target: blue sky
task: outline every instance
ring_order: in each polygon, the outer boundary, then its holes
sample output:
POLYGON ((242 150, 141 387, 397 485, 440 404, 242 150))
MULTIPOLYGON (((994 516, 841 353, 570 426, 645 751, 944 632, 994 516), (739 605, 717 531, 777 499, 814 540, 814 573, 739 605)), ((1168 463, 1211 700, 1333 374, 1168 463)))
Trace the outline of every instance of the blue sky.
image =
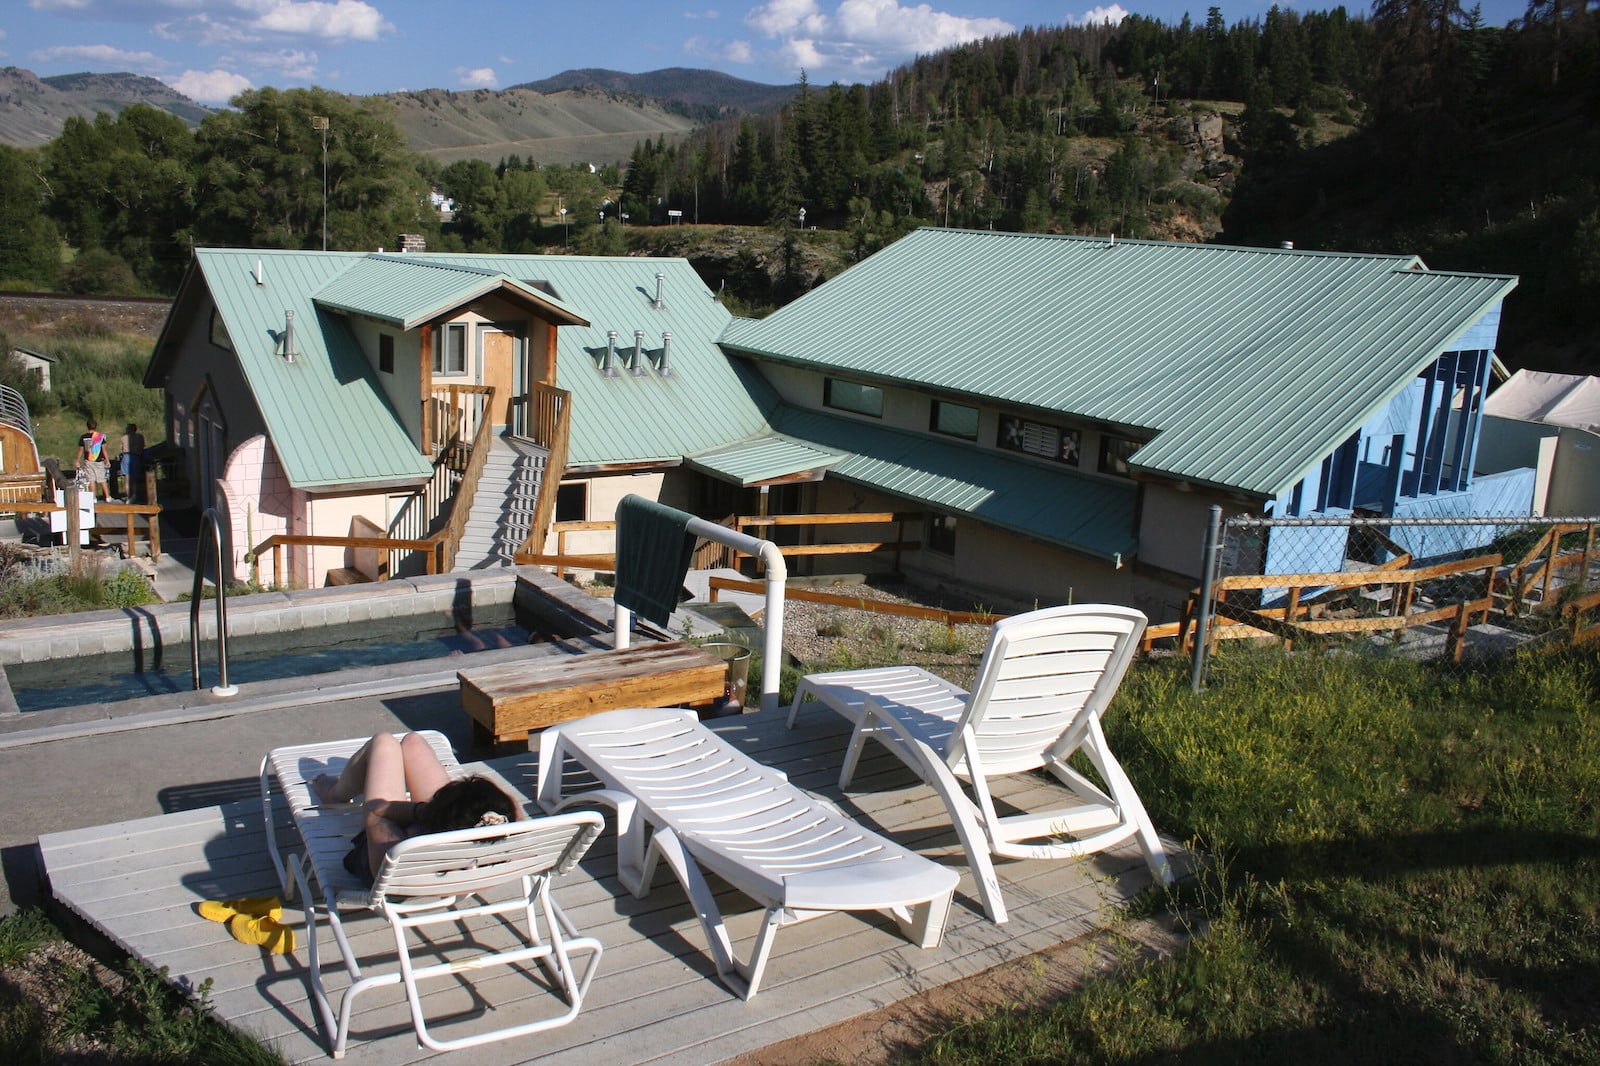
MULTIPOLYGON (((1200 22, 1212 0, 1114 0, 1106 6, 1023 0, 767 0, 763 3, 698 0, 691 7, 658 0, 598 2, 363 0, 6 0, 0 18, 0 65, 23 67, 42 75, 127 71, 156 77, 201 103, 220 104, 244 88, 321 86, 356 95, 426 88, 502 88, 586 66, 637 72, 682 66, 713 69, 754 81, 785 83, 797 80, 803 68, 813 83, 872 81, 912 57, 981 37, 1005 34, 1024 27, 1120 19, 1128 11, 1176 23, 1187 9, 1200 22)), ((1270 0, 1217 0, 1228 23, 1265 14, 1270 0)), ((1501 25, 1524 11, 1522 0, 1484 0, 1486 22, 1501 25)), ((1322 11, 1337 5, 1331 1, 1284 5, 1322 11)), ((1360 2, 1346 5, 1353 13, 1367 10, 1360 2)))

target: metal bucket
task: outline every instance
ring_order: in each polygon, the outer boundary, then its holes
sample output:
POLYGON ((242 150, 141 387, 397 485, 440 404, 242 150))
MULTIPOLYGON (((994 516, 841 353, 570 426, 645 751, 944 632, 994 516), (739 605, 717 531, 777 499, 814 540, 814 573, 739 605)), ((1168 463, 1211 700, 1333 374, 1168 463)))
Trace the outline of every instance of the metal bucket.
POLYGON ((711 718, 743 714, 748 681, 751 655, 751 649, 739 644, 730 642, 710 642, 699 646, 705 651, 723 660, 727 668, 724 696, 713 704, 710 713, 711 718))

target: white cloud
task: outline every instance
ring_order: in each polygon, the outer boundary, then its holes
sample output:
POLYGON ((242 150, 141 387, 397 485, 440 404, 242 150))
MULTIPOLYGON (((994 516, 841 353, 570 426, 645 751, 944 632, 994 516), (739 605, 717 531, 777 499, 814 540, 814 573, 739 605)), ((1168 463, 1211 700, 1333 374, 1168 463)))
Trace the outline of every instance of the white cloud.
POLYGON ((753 50, 750 42, 743 40, 734 40, 727 44, 723 52, 725 58, 731 62, 745 64, 751 63, 753 59, 753 50))
POLYGON ((498 63, 503 66, 510 66, 515 65, 516 61, 514 58, 506 55, 500 55, 496 57, 498 63))
POLYGON ((453 70, 458 79, 458 84, 466 88, 496 88, 498 84, 498 79, 494 70, 488 67, 474 68, 457 67, 453 70))
POLYGON ((720 12, 715 9, 707 9, 702 11, 684 11, 682 17, 693 20, 717 20, 720 16, 720 12))
POLYGON ((754 51, 748 40, 736 40, 726 42, 698 37, 690 37, 683 42, 682 49, 686 55, 707 59, 740 64, 753 63, 754 51))
POLYGON ((914 57, 986 37, 998 36, 1013 32, 1015 27, 1002 19, 960 16, 936 10, 929 3, 903 4, 896 0, 840 0, 830 13, 815 0, 771 0, 749 11, 744 22, 772 42, 772 60, 795 72, 803 68, 817 81, 832 77, 869 79, 882 74, 886 68, 914 57))
POLYGON ((239 74, 222 70, 201 71, 189 70, 175 78, 164 79, 173 89, 201 103, 225 103, 239 93, 254 87, 248 79, 239 74))
POLYGON ((222 62, 231 65, 246 65, 258 69, 272 71, 284 77, 305 81, 315 80, 318 72, 319 58, 317 52, 285 49, 274 52, 252 53, 242 56, 224 56, 222 62))
POLYGON ((360 0, 336 0, 332 4, 318 0, 276 0, 253 21, 253 25, 267 31, 292 35, 309 36, 332 41, 360 40, 371 41, 395 29, 376 8, 360 0))
POLYGON ((1069 15, 1066 20, 1068 24, 1073 25, 1085 26, 1106 24, 1117 25, 1130 14, 1118 2, 1111 5, 1098 7, 1086 11, 1083 15, 1075 17, 1069 15))
POLYGON ((31 59, 42 62, 54 62, 64 60, 78 60, 101 66, 112 66, 131 71, 158 71, 166 67, 166 61, 148 51, 131 52, 108 45, 91 45, 58 46, 37 50, 31 53, 31 59))

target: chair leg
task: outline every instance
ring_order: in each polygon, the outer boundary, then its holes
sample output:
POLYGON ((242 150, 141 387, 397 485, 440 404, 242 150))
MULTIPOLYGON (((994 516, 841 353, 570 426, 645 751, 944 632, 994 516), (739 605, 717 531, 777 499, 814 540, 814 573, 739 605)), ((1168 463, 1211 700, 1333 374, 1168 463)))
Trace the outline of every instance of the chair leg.
POLYGON ((777 924, 781 924, 781 915, 768 910, 750 966, 741 965, 735 958, 730 936, 713 894, 695 862, 672 829, 661 828, 651 837, 650 848, 651 855, 665 859, 685 889, 708 941, 708 948, 720 979, 745 1000, 754 995, 771 947, 772 936, 777 924))
POLYGON ((789 709, 787 720, 787 728, 793 730, 801 704, 808 696, 815 700, 815 692, 808 678, 802 678, 797 687, 795 695, 789 709))
POLYGON ((1083 749, 1107 785, 1125 820, 1134 826, 1141 850, 1148 865, 1155 877, 1165 884, 1173 884, 1175 877, 1165 849, 1140 798, 1119 762, 1110 751, 1098 718, 1090 719, 1088 728, 1089 740, 1083 749))

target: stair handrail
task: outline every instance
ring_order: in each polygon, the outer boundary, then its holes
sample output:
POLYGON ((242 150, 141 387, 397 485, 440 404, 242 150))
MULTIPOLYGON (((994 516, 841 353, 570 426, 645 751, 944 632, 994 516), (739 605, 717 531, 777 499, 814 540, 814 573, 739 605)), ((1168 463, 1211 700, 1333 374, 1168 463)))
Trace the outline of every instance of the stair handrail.
POLYGON ((197 539, 195 566, 191 591, 190 622, 190 639, 193 688, 198 691, 201 687, 200 646, 200 609, 205 576, 206 548, 210 547, 215 570, 217 634, 219 663, 219 683, 211 689, 216 696, 231 696, 238 692, 237 685, 229 685, 228 674, 226 595, 226 583, 223 572, 224 545, 229 541, 218 510, 208 507, 203 514, 197 539))
POLYGON ((497 390, 489 387, 483 413, 475 429, 469 458, 451 502, 451 510, 445 526, 434 536, 438 546, 439 572, 448 572, 453 569, 475 493, 489 452, 497 390))
POLYGON ((570 435, 571 392, 539 383, 534 386, 534 393, 550 404, 552 417, 548 430, 547 459, 537 492, 533 519, 527 535, 522 543, 513 553, 513 558, 521 554, 542 552, 554 515, 557 492, 567 465, 570 435))
POLYGON ((33 431, 29 409, 25 397, 15 389, 0 383, 0 424, 9 425, 22 430, 32 437, 33 431))

